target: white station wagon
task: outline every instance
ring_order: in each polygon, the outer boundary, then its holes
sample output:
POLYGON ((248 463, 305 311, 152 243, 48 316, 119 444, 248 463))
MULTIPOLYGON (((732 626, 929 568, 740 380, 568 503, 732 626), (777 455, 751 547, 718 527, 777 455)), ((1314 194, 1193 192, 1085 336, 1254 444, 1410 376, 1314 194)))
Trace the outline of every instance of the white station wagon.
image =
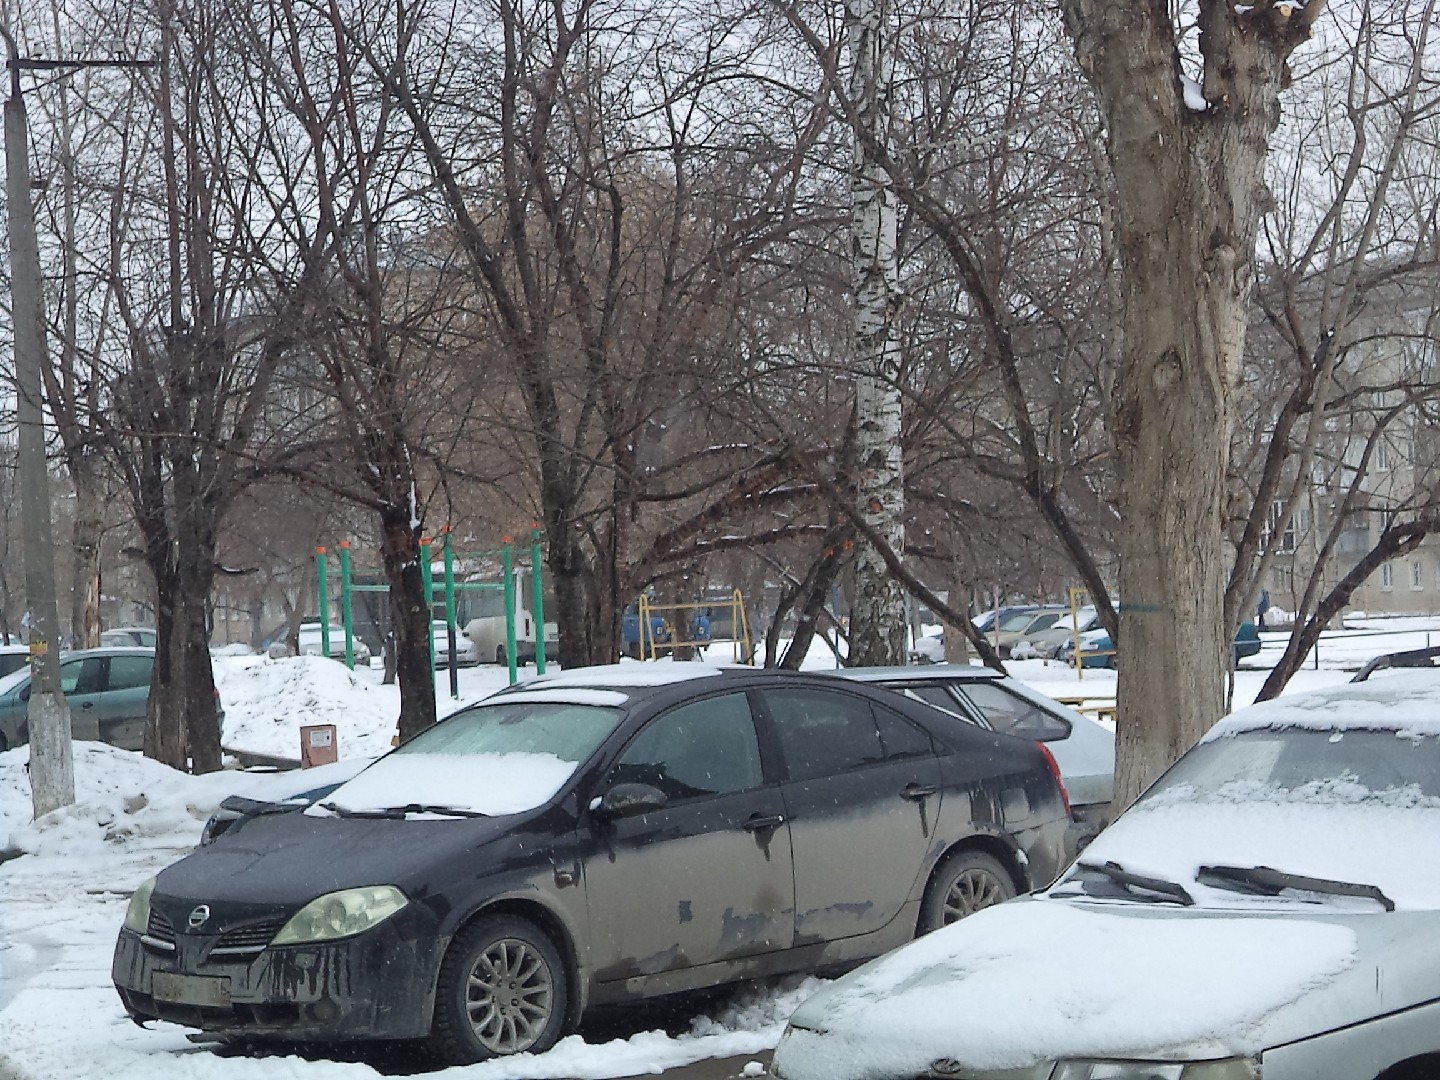
POLYGON ((1440 1076, 1440 673, 1398 672, 1386 677, 1251 706, 1222 721, 1085 850, 1071 870, 1047 890, 982 911, 854 971, 799 1007, 775 1055, 773 1073, 783 1080, 1250 1080, 1415 1080, 1440 1076))

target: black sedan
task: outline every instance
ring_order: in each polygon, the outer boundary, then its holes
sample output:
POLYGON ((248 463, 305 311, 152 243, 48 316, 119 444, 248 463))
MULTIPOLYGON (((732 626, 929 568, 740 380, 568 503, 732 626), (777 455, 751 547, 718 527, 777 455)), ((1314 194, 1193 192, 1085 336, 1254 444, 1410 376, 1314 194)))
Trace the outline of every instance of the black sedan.
POLYGON ((1060 868, 1068 819, 1053 760, 1034 743, 992 732, 886 691, 799 674, 677 665, 591 668, 532 681, 453 715, 312 803, 253 804, 220 835, 136 890, 117 943, 112 976, 128 1013, 139 1022, 157 1017, 233 1038, 303 1041, 426 1039, 444 1060, 460 1063, 549 1047, 591 1007, 765 975, 852 964, 990 904, 1050 882, 1060 868))

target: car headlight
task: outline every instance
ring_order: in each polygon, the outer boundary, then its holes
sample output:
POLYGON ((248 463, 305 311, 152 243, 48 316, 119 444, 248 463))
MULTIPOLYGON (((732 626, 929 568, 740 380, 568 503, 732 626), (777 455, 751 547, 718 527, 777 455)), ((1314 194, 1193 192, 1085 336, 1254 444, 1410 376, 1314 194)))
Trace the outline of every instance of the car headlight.
POLYGON ((138 934, 146 933, 149 921, 152 894, 156 884, 156 877, 152 876, 141 884, 131 896, 124 919, 124 927, 138 934))
POLYGON ((394 886, 385 885, 342 890, 320 896, 306 905, 290 919, 272 941, 275 946, 332 940, 350 936, 370 929, 403 908, 408 903, 402 892, 394 886))
POLYGON ((1257 1062, 1249 1058, 1232 1058, 1202 1062, 1176 1063, 1163 1062, 1074 1060, 1059 1062, 1050 1080, 1254 1080, 1260 1075, 1257 1062))

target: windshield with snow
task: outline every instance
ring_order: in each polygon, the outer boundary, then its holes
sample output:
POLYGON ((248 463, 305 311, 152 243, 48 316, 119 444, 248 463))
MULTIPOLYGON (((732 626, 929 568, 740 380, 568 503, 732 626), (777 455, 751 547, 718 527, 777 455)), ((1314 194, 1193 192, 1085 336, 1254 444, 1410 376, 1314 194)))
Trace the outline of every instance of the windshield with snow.
POLYGON ((1251 730, 1201 743, 1184 756, 1145 796, 1144 802, 1181 800, 1270 801, 1332 803, 1379 802, 1395 805, 1440 806, 1440 736, 1388 729, 1281 728, 1251 730))
POLYGON ((541 806, 555 796, 578 767, 616 727, 622 716, 620 709, 590 704, 524 701, 483 704, 451 716, 398 748, 334 791, 328 798, 305 812, 311 815, 442 818, 515 814, 541 806))

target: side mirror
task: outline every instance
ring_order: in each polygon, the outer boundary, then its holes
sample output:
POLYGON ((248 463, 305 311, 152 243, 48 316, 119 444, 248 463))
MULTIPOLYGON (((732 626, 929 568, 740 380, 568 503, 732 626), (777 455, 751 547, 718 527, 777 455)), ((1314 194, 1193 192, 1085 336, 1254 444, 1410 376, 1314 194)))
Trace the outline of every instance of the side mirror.
POLYGON ((658 788, 642 783, 621 783, 615 785, 603 796, 592 801, 590 808, 597 817, 604 820, 633 816, 664 808, 668 803, 668 796, 658 788))
POLYGON ((31 687, 27 684, 19 693, 18 697, 21 702, 28 702, 31 695, 31 687))

